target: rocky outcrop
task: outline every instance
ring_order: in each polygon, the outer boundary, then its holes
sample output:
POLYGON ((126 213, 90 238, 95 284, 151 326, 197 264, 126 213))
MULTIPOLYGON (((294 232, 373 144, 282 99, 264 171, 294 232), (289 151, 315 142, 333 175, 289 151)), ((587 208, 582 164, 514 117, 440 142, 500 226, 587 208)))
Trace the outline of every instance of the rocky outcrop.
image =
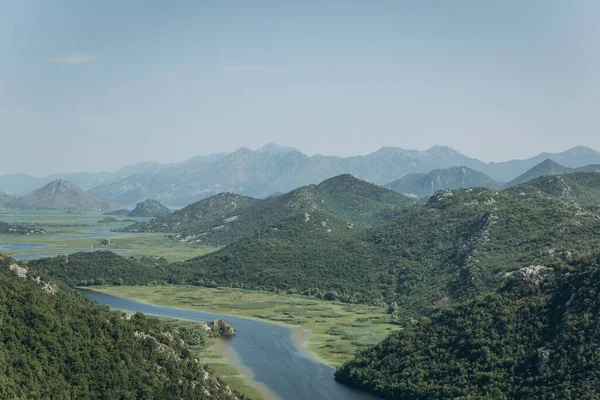
MULTIPOLYGON (((42 290, 54 296, 58 291, 57 287, 49 282, 42 281, 39 276, 35 276, 30 279, 37 284, 40 285, 42 290)), ((24 267, 15 263, 8 266, 9 270, 13 272, 20 278, 25 280, 29 279, 29 271, 24 267)), ((0 260, 3 259, 1 256, 0 260)))
POLYGON ((553 269, 545 266, 539 265, 530 265, 532 266, 524 267, 513 272, 506 273, 505 277, 509 278, 520 279, 535 285, 539 285, 544 281, 546 274, 552 271, 553 269))
POLYGON ((208 333, 209 337, 213 338, 226 337, 230 337, 236 335, 236 331, 233 326, 229 323, 219 319, 206 323, 202 326, 208 333))
POLYGON ((165 344, 160 342, 157 338, 151 335, 144 332, 134 331, 134 335, 137 339, 144 340, 150 340, 154 342, 158 351, 161 353, 165 354, 174 358, 177 360, 181 359, 180 355, 172 348, 165 344))

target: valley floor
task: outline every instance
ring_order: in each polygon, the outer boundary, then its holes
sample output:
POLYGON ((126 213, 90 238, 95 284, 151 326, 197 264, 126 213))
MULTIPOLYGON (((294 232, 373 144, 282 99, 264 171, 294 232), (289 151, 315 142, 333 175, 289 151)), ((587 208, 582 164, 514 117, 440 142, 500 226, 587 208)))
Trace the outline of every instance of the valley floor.
POLYGON ((32 224, 40 227, 48 233, 44 235, 30 235, 0 234, 0 251, 15 258, 27 260, 31 258, 48 257, 80 251, 89 251, 93 247, 94 251, 111 250, 125 255, 138 256, 160 256, 170 261, 180 261, 203 255, 216 250, 216 248, 207 246, 192 245, 171 240, 163 233, 149 233, 129 234, 110 231, 131 225, 132 221, 121 221, 124 217, 117 217, 120 221, 111 223, 96 223, 107 216, 95 213, 75 214, 47 211, 0 211, 0 221, 32 224), (105 240, 112 242, 109 246, 100 244, 105 240))
POLYGON ((192 286, 165 285, 161 286, 121 286, 93 287, 94 290, 108 294, 157 305, 188 309, 262 320, 294 327, 294 338, 298 346, 302 347, 325 364, 336 367, 351 359, 358 349, 371 346, 382 341, 397 327, 390 323, 390 317, 384 308, 358 304, 350 304, 326 301, 295 295, 282 295, 264 292, 229 288, 219 288, 215 289, 192 286))

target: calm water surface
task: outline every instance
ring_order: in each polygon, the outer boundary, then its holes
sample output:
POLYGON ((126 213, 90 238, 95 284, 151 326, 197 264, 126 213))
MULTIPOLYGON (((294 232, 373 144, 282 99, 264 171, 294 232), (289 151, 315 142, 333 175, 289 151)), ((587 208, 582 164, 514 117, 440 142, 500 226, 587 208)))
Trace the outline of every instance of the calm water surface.
POLYGON ((105 304, 118 309, 166 317, 200 321, 222 319, 232 324, 237 331, 237 335, 228 340, 228 344, 239 358, 243 365, 252 371, 254 380, 263 384, 274 394, 283 400, 373 400, 377 398, 368 394, 353 390, 334 381, 333 377, 335 370, 315 360, 296 346, 289 328, 264 322, 218 314, 153 305, 108 295, 88 290, 82 290, 87 296, 101 304, 105 304))

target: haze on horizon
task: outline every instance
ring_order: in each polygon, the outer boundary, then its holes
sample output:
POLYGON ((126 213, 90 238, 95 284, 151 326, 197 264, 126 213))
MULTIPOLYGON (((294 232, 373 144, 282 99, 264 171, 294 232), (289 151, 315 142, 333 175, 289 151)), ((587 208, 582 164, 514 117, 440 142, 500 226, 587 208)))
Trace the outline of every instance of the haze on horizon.
POLYGON ((444 2, 325 1, 300 4, 273 1, 235 2, 179 1, 175 5, 156 0, 108 1, 78 0, 15 0, 5 2, 0 17, 0 126, 2 149, 0 174, 24 172, 39 176, 60 172, 113 170, 142 161, 177 162, 197 155, 232 151, 243 146, 255 149, 269 142, 295 147, 309 155, 316 153, 345 156, 366 154, 385 146, 424 150, 435 145, 443 145, 488 162, 530 157, 543 151, 559 152, 580 144, 600 151, 600 114, 597 110, 600 99, 600 26, 596 23, 600 2, 593 0, 472 1, 444 2))

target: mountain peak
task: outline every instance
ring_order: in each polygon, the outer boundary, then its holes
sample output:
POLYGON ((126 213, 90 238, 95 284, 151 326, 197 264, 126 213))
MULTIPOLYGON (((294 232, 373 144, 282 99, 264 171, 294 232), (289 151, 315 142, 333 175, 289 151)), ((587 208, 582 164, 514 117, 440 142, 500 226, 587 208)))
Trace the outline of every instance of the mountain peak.
POLYGON ((38 190, 40 192, 56 192, 73 191, 75 192, 79 191, 83 192, 83 190, 78 187, 70 181, 62 179, 57 179, 47 184, 38 190))
POLYGON ((85 192, 80 188, 68 180, 61 179, 57 179, 34 191, 18 199, 18 205, 23 208, 30 209, 50 209, 96 211, 106 211, 121 208, 118 204, 105 202, 98 199, 85 192))
POLYGON ((155 218, 164 216, 170 214, 171 210, 166 207, 156 200, 152 199, 148 199, 144 201, 137 204, 134 210, 129 213, 128 216, 133 217, 144 217, 155 218))
POLYGON ((424 153, 444 153, 457 154, 458 152, 452 148, 447 146, 437 145, 435 145, 424 151, 426 152, 424 153))
POLYGON ((564 167, 555 161, 549 158, 547 159, 546 159, 541 163, 535 166, 537 167, 534 168, 541 168, 546 167, 544 168, 551 167, 564 167))
POLYGON ((565 153, 571 155, 575 156, 592 155, 598 155, 599 153, 595 150, 588 147, 579 145, 572 148, 566 151, 565 153))
POLYGON ((256 151, 261 152, 279 153, 300 152, 297 148, 286 146, 281 146, 275 143, 271 142, 266 144, 256 151))

